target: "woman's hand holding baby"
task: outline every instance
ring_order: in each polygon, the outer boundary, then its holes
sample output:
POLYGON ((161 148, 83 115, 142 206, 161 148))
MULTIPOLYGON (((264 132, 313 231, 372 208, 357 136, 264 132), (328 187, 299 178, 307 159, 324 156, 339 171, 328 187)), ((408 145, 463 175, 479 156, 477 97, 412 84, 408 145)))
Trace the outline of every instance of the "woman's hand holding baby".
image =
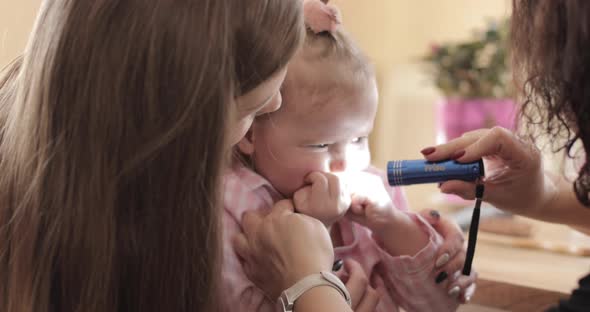
POLYGON ((477 278, 477 274, 473 269, 470 276, 461 275, 462 268, 465 262, 466 252, 464 235, 457 223, 449 219, 441 217, 439 213, 435 210, 424 210, 419 213, 442 237, 444 241, 439 250, 433 274, 436 283, 446 290, 450 296, 458 296, 458 300, 462 303, 468 302, 475 291, 477 278))
POLYGON ((275 204, 271 212, 265 215, 259 212, 249 212, 244 215, 242 222, 244 232, 236 236, 234 240, 234 248, 242 260, 244 271, 251 280, 271 298, 277 299, 281 292, 308 275, 330 270, 334 260, 333 247, 328 233, 325 227, 315 219, 295 212, 291 201, 284 200, 275 204))

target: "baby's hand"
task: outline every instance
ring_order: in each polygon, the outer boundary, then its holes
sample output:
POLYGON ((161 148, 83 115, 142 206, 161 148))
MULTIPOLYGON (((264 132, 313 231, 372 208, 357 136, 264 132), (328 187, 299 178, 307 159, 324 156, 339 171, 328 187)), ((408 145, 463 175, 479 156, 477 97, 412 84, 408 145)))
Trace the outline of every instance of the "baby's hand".
POLYGON ((388 252, 391 256, 414 255, 426 246, 428 242, 428 236, 416 223, 409 215, 399 210, 395 209, 390 197, 381 178, 378 176, 362 172, 354 175, 354 178, 350 180, 350 187, 352 195, 352 204, 347 215, 353 221, 361 224, 369 228, 373 233, 373 237, 384 250, 388 252))
POLYGON ((390 226, 395 217, 395 212, 393 204, 389 195, 380 177, 369 173, 360 172, 346 176, 346 181, 352 196, 351 206, 348 215, 352 220, 369 228, 375 232, 379 232, 383 227, 390 226))
POLYGON ((351 203, 351 197, 341 179, 337 176, 330 173, 316 172, 312 172, 306 178, 305 182, 310 184, 295 192, 293 198, 296 211, 318 219, 327 226, 332 224, 343 216, 349 208, 351 203))

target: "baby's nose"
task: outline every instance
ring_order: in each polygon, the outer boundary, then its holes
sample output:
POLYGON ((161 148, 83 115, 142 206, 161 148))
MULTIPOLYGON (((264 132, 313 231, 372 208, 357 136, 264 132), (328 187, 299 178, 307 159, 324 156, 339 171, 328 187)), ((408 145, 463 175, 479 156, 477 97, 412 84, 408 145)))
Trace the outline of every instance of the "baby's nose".
POLYGON ((332 160, 330 163, 330 171, 333 172, 341 172, 346 170, 346 160, 342 159, 338 159, 336 160, 332 160))

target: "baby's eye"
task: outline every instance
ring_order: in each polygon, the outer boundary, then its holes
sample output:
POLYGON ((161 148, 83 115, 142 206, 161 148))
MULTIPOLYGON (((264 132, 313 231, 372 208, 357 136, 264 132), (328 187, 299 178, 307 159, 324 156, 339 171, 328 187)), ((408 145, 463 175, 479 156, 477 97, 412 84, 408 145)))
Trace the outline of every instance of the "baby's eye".
POLYGON ((362 137, 358 137, 352 140, 351 142, 355 144, 363 143, 367 138, 366 136, 362 137))
POLYGON ((328 147, 330 145, 327 143, 323 143, 321 144, 314 144, 308 145, 308 147, 316 149, 323 149, 328 147))

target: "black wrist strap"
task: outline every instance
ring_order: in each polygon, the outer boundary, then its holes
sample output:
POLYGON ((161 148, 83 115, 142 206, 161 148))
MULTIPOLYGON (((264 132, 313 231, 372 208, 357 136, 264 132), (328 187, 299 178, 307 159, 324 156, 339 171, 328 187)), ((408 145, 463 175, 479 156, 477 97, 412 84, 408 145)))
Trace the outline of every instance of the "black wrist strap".
POLYGON ((480 216, 480 209, 484 192, 484 186, 482 183, 478 182, 476 186, 476 200, 469 231, 468 244, 465 262, 463 267, 462 274, 469 276, 471 273, 471 269, 474 256, 477 238, 480 216))

